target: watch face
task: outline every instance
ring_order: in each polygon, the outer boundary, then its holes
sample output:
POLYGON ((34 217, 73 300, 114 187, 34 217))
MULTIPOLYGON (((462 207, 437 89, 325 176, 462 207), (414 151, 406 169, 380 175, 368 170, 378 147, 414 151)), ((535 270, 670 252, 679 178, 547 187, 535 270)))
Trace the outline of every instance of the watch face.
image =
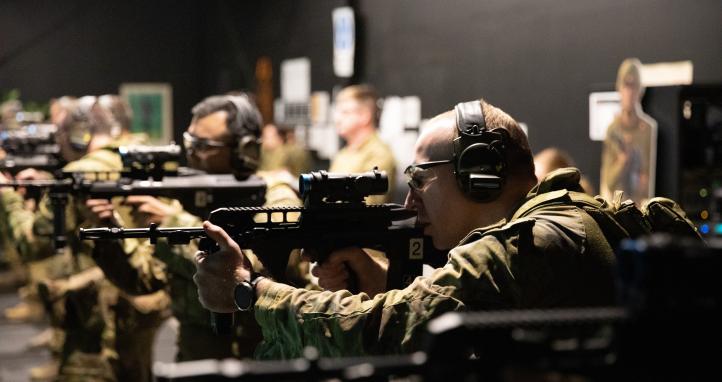
POLYGON ((234 298, 237 308, 241 311, 247 311, 251 309, 253 305, 253 289, 249 282, 244 281, 243 283, 237 284, 234 290, 234 298))

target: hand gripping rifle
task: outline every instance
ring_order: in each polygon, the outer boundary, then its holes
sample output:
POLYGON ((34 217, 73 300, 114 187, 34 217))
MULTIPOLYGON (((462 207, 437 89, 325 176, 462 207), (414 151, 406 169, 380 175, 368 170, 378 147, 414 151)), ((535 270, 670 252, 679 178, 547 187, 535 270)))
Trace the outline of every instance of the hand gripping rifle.
MULTIPOLYGON (((417 214, 397 204, 368 205, 363 201, 366 196, 385 193, 388 187, 388 179, 385 173, 375 169, 370 172, 355 174, 336 174, 323 171, 302 174, 299 179, 299 188, 304 200, 304 207, 254 207, 222 208, 213 211, 208 219, 211 223, 221 226, 238 244, 240 248, 252 250, 276 280, 283 281, 291 250, 298 249, 310 250, 319 262, 324 262, 333 250, 349 247, 371 248, 384 251, 389 260, 387 279, 387 288, 403 288, 422 272, 422 264, 429 259, 433 246, 422 230, 407 221, 417 214)), ((109 228, 80 229, 80 238, 87 240, 106 240, 130 238, 149 238, 153 244, 160 238, 166 238, 170 244, 186 244, 193 239, 200 238, 199 249, 211 253, 218 250, 217 244, 208 237, 202 227, 160 228, 153 224, 150 228, 137 229, 109 228)))

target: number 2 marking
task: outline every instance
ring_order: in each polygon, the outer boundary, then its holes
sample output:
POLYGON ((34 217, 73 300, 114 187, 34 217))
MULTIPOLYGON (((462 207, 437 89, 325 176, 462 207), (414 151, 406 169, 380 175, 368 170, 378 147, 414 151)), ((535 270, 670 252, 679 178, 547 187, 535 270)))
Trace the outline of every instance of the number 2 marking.
POLYGON ((416 260, 423 259, 423 247, 424 243, 422 238, 411 238, 409 244, 409 259, 416 260))

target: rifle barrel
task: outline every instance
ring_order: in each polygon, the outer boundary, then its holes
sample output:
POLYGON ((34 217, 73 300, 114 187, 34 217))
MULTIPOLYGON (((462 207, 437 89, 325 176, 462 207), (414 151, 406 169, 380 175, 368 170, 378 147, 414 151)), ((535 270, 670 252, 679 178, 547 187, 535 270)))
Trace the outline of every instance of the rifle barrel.
POLYGON ((109 240, 133 238, 149 238, 151 243, 155 243, 157 239, 162 237, 167 238, 171 244, 187 244, 191 239, 201 238, 206 236, 205 232, 202 227, 180 227, 158 228, 156 224, 151 224, 151 228, 122 228, 114 227, 102 228, 80 229, 79 236, 81 240, 109 240))

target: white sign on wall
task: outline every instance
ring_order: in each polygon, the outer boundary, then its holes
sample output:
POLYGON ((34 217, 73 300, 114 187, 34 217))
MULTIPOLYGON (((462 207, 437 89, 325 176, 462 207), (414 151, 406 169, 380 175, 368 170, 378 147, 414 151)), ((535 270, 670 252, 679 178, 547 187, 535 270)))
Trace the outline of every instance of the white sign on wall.
POLYGON ((352 7, 341 7, 333 10, 332 16, 333 22, 333 49, 334 55, 333 62, 334 72, 337 77, 347 78, 352 76, 354 72, 355 34, 355 28, 354 13, 352 7))
POLYGON ((309 102, 311 92, 310 90, 311 86, 310 75, 311 77, 310 59, 305 57, 285 60, 281 64, 281 99, 285 102, 289 103, 304 102, 309 102))

